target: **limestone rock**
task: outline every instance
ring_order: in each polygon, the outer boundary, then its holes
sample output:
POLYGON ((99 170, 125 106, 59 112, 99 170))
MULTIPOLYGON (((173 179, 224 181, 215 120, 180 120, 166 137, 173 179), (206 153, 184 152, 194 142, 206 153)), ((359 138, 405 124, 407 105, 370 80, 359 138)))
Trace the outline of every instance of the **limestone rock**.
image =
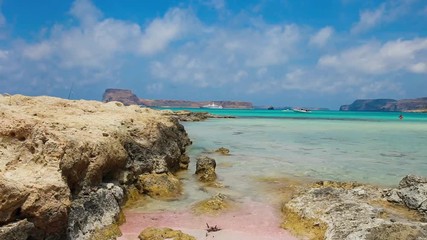
POLYGON ((0 176, 0 223, 7 223, 16 219, 20 217, 21 210, 20 210, 23 204, 27 199, 29 195, 29 190, 25 188, 21 183, 15 182, 5 180, 4 178, 0 176))
POLYGON ((92 235, 99 230, 107 226, 114 224, 118 219, 121 211, 120 206, 124 196, 121 188, 117 186, 108 186, 111 188, 100 188, 96 190, 86 189, 80 193, 79 197, 72 203, 69 215, 67 233, 68 239, 91 239, 92 235))
POLYGON ((314 227, 320 230, 312 233, 309 239, 401 239, 426 239, 427 229, 427 223, 420 222, 418 218, 410 217, 409 210, 404 211, 402 210, 396 211, 395 207, 384 201, 381 194, 382 190, 378 188, 370 186, 365 186, 358 184, 348 184, 329 182, 328 183, 316 184, 311 188, 301 193, 285 204, 282 210, 284 214, 284 227, 291 230, 300 228, 304 229, 298 233, 310 232, 314 227))
POLYGON ((144 240, 164 240, 168 239, 175 240, 196 240, 196 238, 187 234, 183 233, 182 231, 170 229, 171 228, 156 228, 150 227, 145 229, 139 234, 139 239, 144 240))
POLYGON ((388 201, 402 203, 411 209, 417 210, 423 213, 427 214, 427 179, 425 178, 413 175, 407 175, 401 180, 397 189, 391 189, 384 194, 388 201))
POLYGON ((217 153, 219 153, 223 155, 228 155, 230 154, 230 150, 224 147, 221 147, 216 150, 214 151, 217 153))
POLYGON ((182 166, 188 164, 186 156, 186 147, 191 143, 182 125, 174 118, 161 114, 157 111, 133 106, 126 107, 116 102, 104 103, 93 101, 78 101, 47 97, 30 97, 19 95, 0 96, 0 226, 26 219, 35 226, 28 233, 31 239, 72 239, 82 236, 90 235, 94 226, 101 228, 111 223, 114 213, 107 211, 86 211, 88 209, 101 209, 105 206, 112 207, 113 198, 119 206, 123 193, 114 186, 107 187, 102 183, 117 182, 126 186, 135 184, 140 174, 165 171, 170 172, 178 171, 182 166), (77 221, 76 213, 81 209, 95 215, 80 218, 76 224, 81 234, 67 236, 69 221, 77 221))
POLYGON ((0 239, 9 240, 25 240, 29 239, 30 233, 31 232, 32 232, 34 228, 34 224, 30 222, 26 219, 22 220, 20 220, 16 222, 3 226, 0 227, 0 239))
POLYGON ((210 182, 215 181, 217 177, 215 172, 216 164, 215 160, 206 156, 201 157, 197 158, 196 168, 196 172, 195 173, 200 181, 205 182, 210 182))
POLYGON ((154 198, 165 199, 174 199, 180 196, 182 191, 182 187, 181 183, 177 177, 172 174, 168 173, 157 174, 153 173, 154 174, 146 174, 140 175, 138 185, 139 191, 148 195, 154 198))
POLYGON ((210 198, 201 201, 197 203, 193 206, 193 211, 197 214, 217 214, 232 208, 233 207, 233 203, 231 199, 227 196, 223 194, 219 193, 218 194, 210 198))

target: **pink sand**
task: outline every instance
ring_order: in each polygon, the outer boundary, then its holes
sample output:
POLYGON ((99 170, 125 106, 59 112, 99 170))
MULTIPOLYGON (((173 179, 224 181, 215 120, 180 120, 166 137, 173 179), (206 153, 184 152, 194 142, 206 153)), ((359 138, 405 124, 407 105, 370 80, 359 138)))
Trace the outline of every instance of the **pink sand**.
POLYGON ((162 212, 145 213, 134 209, 129 209, 125 211, 126 221, 120 228, 123 234, 118 240, 137 240, 140 232, 147 227, 168 227, 173 229, 180 230, 199 239, 237 240, 292 240, 297 239, 288 232, 279 227, 281 222, 279 209, 264 203, 247 201, 240 204, 239 210, 233 211, 216 216, 205 216, 193 215, 190 211, 162 212), (206 222, 211 226, 216 226, 222 229, 221 231, 207 233, 206 228, 206 222))

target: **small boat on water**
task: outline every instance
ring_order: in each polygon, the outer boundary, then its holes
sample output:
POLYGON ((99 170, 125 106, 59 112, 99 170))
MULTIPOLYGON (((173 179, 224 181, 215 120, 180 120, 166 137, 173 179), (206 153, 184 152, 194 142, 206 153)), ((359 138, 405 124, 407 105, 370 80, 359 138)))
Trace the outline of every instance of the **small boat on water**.
POLYGON ((311 111, 311 110, 303 108, 294 108, 292 109, 294 112, 303 113, 310 113, 311 111))
POLYGON ((212 102, 211 104, 205 105, 200 107, 200 108, 209 109, 222 109, 224 108, 220 105, 216 105, 216 104, 212 102))

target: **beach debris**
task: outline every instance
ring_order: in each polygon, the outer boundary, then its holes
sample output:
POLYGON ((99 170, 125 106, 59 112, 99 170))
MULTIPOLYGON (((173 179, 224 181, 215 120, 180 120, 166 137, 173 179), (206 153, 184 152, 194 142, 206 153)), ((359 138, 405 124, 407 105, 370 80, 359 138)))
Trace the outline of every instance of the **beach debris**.
POLYGON ((216 232, 222 230, 222 229, 217 227, 217 225, 213 226, 209 226, 208 222, 207 224, 206 222, 207 228, 208 229, 206 229, 208 233, 211 232, 216 232))

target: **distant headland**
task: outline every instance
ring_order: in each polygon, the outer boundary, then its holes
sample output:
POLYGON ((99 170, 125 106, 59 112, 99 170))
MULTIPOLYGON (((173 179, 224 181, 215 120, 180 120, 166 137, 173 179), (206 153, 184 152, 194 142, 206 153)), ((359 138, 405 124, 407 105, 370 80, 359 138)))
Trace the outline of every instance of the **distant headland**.
POLYGON ((392 99, 361 99, 355 100, 352 104, 348 105, 343 105, 340 107, 340 111, 386 111, 393 112, 391 111, 412 112, 427 112, 427 97, 423 97, 425 98, 407 99, 398 100, 392 99))
POLYGON ((125 105, 144 105, 150 107, 177 107, 194 108, 198 108, 212 103, 213 102, 218 105, 220 105, 224 108, 245 109, 253 109, 253 106, 251 102, 235 101, 202 101, 198 102, 194 101, 178 100, 159 100, 145 99, 137 97, 131 90, 121 89, 106 89, 103 95, 103 101, 105 102, 116 101, 121 102, 125 105))

